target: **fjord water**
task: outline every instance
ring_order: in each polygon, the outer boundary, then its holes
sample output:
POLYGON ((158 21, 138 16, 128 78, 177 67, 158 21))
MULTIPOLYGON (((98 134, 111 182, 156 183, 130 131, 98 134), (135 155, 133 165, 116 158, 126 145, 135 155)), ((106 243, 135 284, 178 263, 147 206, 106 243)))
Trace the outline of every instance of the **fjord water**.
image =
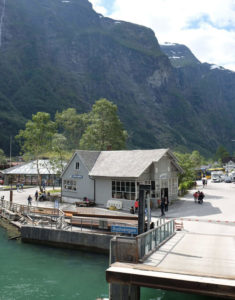
MULTIPOLYGON (((8 239, 5 230, 0 227, 0 300, 28 300, 47 299, 64 300, 69 299, 90 300, 94 300, 99 297, 108 297, 108 285, 105 279, 105 271, 108 266, 108 256, 64 249, 60 249, 43 246, 22 243, 8 239)), ((141 300, 167 300, 172 299, 177 300, 202 300, 211 298, 192 295, 148 289, 141 289, 141 300)))

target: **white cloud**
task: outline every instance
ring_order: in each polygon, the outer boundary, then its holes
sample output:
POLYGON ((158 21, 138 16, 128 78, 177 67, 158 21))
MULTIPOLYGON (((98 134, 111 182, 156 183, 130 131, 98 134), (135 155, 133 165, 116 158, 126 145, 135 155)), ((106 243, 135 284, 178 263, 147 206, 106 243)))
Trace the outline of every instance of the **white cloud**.
POLYGON ((106 15, 107 17, 108 12, 104 5, 101 4, 103 3, 102 0, 89 0, 90 3, 92 3, 93 7, 94 10, 99 13, 103 15, 106 15))
POLYGON ((144 25, 153 29, 160 43, 166 42, 181 43, 189 47, 198 59, 203 62, 214 63, 235 70, 235 0, 229 0, 174 0, 114 0, 113 11, 111 15, 107 15, 107 11, 102 0, 92 0, 95 10, 115 19, 128 21, 139 24, 144 25))

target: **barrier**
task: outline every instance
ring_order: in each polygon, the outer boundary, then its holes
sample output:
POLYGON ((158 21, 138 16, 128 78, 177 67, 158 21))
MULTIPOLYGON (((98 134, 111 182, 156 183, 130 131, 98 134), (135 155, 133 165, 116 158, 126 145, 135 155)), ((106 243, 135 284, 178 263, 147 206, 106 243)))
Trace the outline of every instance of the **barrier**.
POLYGON ((122 202, 117 200, 108 200, 107 203, 106 207, 108 208, 112 207, 116 207, 116 209, 122 209, 122 202))

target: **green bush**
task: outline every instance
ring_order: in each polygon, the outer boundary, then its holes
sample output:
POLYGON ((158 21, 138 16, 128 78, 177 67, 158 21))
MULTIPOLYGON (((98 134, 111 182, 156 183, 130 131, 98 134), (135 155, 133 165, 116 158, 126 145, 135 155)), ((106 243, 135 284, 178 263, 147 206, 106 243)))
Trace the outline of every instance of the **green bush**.
POLYGON ((195 185, 195 182, 191 180, 187 180, 189 181, 185 181, 181 183, 180 182, 179 189, 181 191, 185 191, 191 188, 195 185))

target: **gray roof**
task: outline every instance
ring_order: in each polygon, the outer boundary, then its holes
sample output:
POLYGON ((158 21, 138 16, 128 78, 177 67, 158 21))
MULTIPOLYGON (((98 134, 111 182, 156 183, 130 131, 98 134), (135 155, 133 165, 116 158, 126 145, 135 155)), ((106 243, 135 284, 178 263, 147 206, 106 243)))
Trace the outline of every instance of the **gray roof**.
MULTIPOLYGON (((4 174, 21 175, 19 174, 26 175, 36 175, 38 174, 36 160, 35 161, 27 162, 1 171, 4 174)), ((57 170, 51 165, 49 160, 39 160, 39 166, 40 174, 56 174, 57 172, 57 170)))
POLYGON ((102 151, 92 151, 82 150, 78 150, 74 153, 77 153, 83 162, 86 167, 87 167, 88 171, 91 171, 95 163, 101 152, 102 151))
POLYGON ((102 151, 99 156, 96 162, 89 175, 96 177, 121 177, 138 178, 153 162, 157 162, 167 153, 172 154, 168 149, 154 149, 152 150, 137 150, 115 151, 102 151))

